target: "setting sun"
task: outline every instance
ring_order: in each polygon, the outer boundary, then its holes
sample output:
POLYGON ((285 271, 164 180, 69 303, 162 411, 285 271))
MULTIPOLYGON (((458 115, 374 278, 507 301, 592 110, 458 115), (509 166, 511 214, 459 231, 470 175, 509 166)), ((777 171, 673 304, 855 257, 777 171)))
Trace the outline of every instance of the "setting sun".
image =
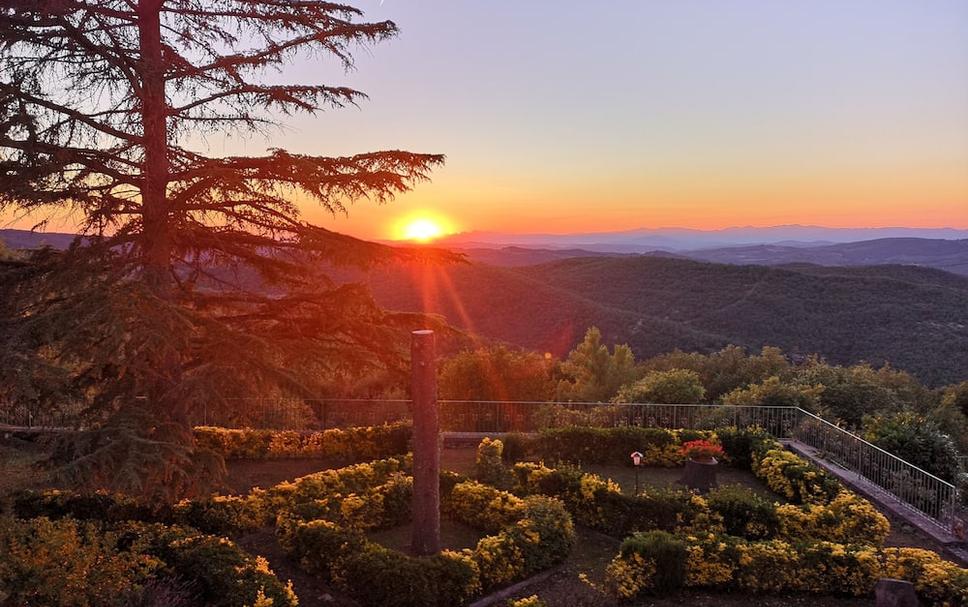
POLYGON ((442 218, 422 213, 418 215, 409 216, 400 220, 395 231, 395 239, 405 240, 423 243, 429 242, 453 232, 449 222, 442 218))

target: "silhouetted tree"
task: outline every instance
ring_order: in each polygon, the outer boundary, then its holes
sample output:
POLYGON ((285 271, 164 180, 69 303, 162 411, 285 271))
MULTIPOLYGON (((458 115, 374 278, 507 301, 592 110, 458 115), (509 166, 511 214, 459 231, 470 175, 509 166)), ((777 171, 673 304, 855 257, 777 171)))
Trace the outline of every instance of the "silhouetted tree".
POLYGON ((231 397, 306 392, 306 376, 336 375, 400 363, 402 350, 393 343, 394 328, 408 321, 380 310, 361 287, 336 285, 318 271, 319 262, 366 264, 393 257, 419 255, 361 241, 311 225, 301 218, 297 199, 313 200, 334 213, 344 212, 351 201, 363 197, 382 202, 422 181, 443 156, 387 150, 344 157, 311 156, 275 149, 255 157, 208 155, 191 144, 212 133, 265 133, 277 116, 354 105, 365 97, 357 89, 319 84, 288 83, 264 76, 300 54, 334 58, 350 69, 354 46, 385 40, 398 32, 393 22, 365 22, 355 7, 315 0, 9 0, 0 7, 0 209, 51 215, 67 211, 81 223, 81 235, 67 252, 45 250, 5 267, 2 379, 6 386, 28 391, 56 376, 63 382, 58 398, 84 404, 89 429, 65 445, 62 454, 71 478, 147 493, 180 493, 190 489, 200 470, 188 423, 198 407, 232 407, 231 397))

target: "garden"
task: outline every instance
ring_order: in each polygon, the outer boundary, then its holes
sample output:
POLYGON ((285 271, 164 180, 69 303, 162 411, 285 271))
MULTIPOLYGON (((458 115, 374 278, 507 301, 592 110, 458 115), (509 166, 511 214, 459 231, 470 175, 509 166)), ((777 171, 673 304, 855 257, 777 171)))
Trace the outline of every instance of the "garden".
POLYGON ((196 440, 226 458, 230 474, 237 463, 260 461, 286 465, 308 459, 343 464, 242 493, 160 504, 109 493, 84 494, 53 489, 15 491, 6 498, 0 549, 0 603, 7 605, 207 605, 253 607, 328 604, 461 606, 548 571, 558 577, 517 591, 523 604, 587 604, 630 603, 700 593, 724 598, 753 594, 783 601, 811 595, 838 602, 871 597, 878 578, 889 577, 910 581, 926 605, 968 605, 968 571, 927 549, 885 546, 891 524, 872 504, 794 454, 762 430, 729 428, 701 431, 631 427, 609 428, 568 427, 482 440, 471 459, 445 449, 439 483, 444 549, 432 556, 412 556, 407 549, 413 491, 410 425, 397 424, 309 433, 195 428, 196 440), (709 463, 713 457, 719 484, 702 493, 670 481, 694 462, 709 463), (638 491, 628 481, 642 472, 638 491), (294 573, 295 584, 274 571, 294 573), (622 484, 600 473, 612 471, 622 484), (638 469, 628 458, 638 455, 638 469))

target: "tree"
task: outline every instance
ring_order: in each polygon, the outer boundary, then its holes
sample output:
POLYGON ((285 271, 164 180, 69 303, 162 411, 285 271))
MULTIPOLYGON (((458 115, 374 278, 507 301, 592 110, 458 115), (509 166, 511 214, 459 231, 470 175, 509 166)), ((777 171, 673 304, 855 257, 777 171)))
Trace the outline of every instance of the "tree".
POLYGON ((625 386, 620 390, 615 400, 622 403, 694 404, 702 402, 705 396, 705 390, 696 371, 681 369, 674 369, 667 371, 652 371, 648 373, 640 380, 625 386))
POLYGON ((968 415, 968 381, 964 381, 947 387, 943 390, 941 404, 955 408, 961 411, 964 415, 968 415))
POLYGON ((463 351, 445 361, 440 367, 439 388, 441 398, 456 400, 507 401, 547 401, 554 397, 554 386, 551 375, 554 363, 551 359, 535 352, 516 350, 501 345, 494 347, 463 351))
POLYGON ((810 386, 785 382, 777 376, 773 376, 762 382, 733 390, 722 399, 723 405, 742 406, 777 406, 798 407, 810 411, 817 411, 818 402, 823 390, 822 386, 810 386))
POLYGON ((894 413, 864 417, 864 438, 872 443, 901 458, 948 481, 954 481, 960 472, 958 452, 951 438, 941 430, 937 423, 912 411, 903 411, 894 413))
POLYGON ((336 285, 318 270, 320 262, 364 265, 395 257, 415 258, 425 255, 361 241, 311 225, 301 218, 296 198, 314 200, 332 213, 344 213, 351 202, 364 196, 382 203, 427 177, 443 156, 385 150, 344 157, 303 155, 275 149, 262 156, 214 156, 192 146, 192 141, 212 133, 267 134, 275 116, 356 105, 366 95, 343 86, 271 82, 265 75, 301 53, 329 56, 351 69, 354 46, 386 40, 398 32, 393 22, 366 22, 354 7, 317 0, 11 0, 0 10, 0 209, 45 214, 69 211, 81 219, 80 236, 66 252, 44 250, 4 267, 3 378, 71 375, 61 399, 83 404, 90 432, 81 433, 61 450, 70 478, 144 493, 176 493, 191 490, 203 459, 194 450, 188 421, 199 406, 230 408, 252 395, 301 395, 312 391, 305 378, 349 375, 361 369, 400 366, 406 342, 393 340, 412 319, 382 312, 361 287, 336 285))
POLYGON ((607 346, 601 343, 602 338, 601 333, 596 327, 591 327, 587 331, 583 340, 568 356, 561 366, 560 371, 562 378, 558 383, 557 396, 559 400, 582 402, 606 402, 616 395, 620 387, 635 380, 639 375, 631 349, 626 345, 615 345, 611 354, 607 346))
POLYGON ((889 387, 882 384, 882 378, 870 365, 862 364, 846 367, 829 365, 818 358, 812 357, 796 370, 794 382, 808 387, 822 386, 823 390, 820 394, 819 413, 828 418, 840 420, 852 427, 859 428, 864 416, 895 411, 899 410, 901 402, 896 393, 889 387))
POLYGON ((731 345, 711 354, 689 353, 677 351, 657 356, 646 361, 643 365, 647 370, 665 371, 675 369, 689 369, 698 373, 706 390, 706 395, 710 401, 715 401, 732 391, 767 379, 772 376, 783 376, 789 373, 790 364, 779 348, 768 346, 763 347, 759 355, 748 355, 744 348, 731 345))

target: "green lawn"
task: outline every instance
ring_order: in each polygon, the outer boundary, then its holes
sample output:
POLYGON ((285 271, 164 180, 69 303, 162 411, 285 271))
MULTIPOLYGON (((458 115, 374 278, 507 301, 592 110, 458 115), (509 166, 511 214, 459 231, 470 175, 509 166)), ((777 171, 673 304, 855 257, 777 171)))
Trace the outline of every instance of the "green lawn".
MULTIPOLYGON (((776 501, 782 501, 782 498, 773 492, 749 471, 720 465, 717 474, 717 479, 720 486, 727 485, 741 485, 747 487, 766 498, 776 501)), ((641 467, 638 472, 640 489, 646 489, 650 487, 675 488, 683 488, 677 483, 683 472, 683 467, 666 468, 660 467, 641 467)), ((584 470, 613 480, 619 484, 624 492, 630 494, 634 494, 636 473, 635 469, 630 466, 602 465, 584 465, 584 470)))

